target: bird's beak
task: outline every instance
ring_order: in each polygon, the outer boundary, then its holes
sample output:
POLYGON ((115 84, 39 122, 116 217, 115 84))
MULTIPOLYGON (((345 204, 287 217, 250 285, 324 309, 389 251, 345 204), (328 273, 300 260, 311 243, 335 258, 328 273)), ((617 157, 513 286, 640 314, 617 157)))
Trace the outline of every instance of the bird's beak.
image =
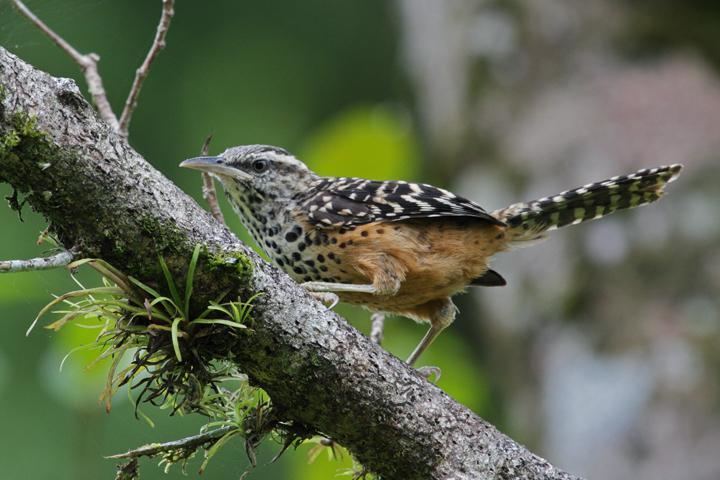
POLYGON ((237 168, 226 165, 222 156, 204 156, 202 157, 197 157, 185 160, 178 166, 193 169, 217 175, 218 176, 231 177, 241 179, 245 179, 250 178, 248 174, 237 168))

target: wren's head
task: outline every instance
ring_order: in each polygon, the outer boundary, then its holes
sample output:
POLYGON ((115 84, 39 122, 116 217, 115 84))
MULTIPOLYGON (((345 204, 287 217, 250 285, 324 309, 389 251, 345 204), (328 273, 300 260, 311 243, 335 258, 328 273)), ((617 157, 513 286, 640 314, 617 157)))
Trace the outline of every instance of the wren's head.
POLYGON ((278 201, 289 200, 309 186, 318 177, 303 164, 283 148, 264 145, 248 145, 229 148, 219 156, 191 158, 182 162, 179 166, 204 171, 213 175, 218 179, 229 194, 236 190, 244 191, 246 195, 254 195, 263 201, 278 201))
POLYGON ((179 166, 200 170, 211 174, 221 182, 229 201, 253 235, 257 238, 259 232, 268 229, 267 222, 271 219, 286 213, 297 197, 306 193, 319 177, 283 148, 264 145, 249 145, 229 148, 219 156, 191 158, 182 162, 179 166))

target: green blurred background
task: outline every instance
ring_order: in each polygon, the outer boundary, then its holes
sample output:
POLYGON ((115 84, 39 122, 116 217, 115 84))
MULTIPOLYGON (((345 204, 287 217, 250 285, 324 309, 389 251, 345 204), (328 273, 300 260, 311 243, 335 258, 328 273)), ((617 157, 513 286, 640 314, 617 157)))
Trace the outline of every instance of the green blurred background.
MULTIPOLYGON (((507 288, 474 291, 457 299, 462 313, 421 362, 443 368, 439 387, 509 434, 573 473, 603 478, 719 478, 720 268, 720 5, 710 1, 572 1, 406 0, 220 2, 179 1, 167 43, 143 89, 130 132, 130 142, 151 163, 193 196, 200 199, 200 177, 176 167, 181 160, 197 154, 205 135, 213 134, 212 153, 236 144, 267 143, 289 148, 321 174, 420 180, 451 188, 492 209, 641 168, 680 161, 687 171, 659 204, 558 233, 541 245, 500 256, 494 266, 510 281, 507 288)), ((86 329, 69 327, 57 334, 39 328, 27 339, 23 332, 49 298, 74 286, 65 271, 0 275, 0 300, 4 328, 0 340, 0 466, 3 478, 97 479, 114 476, 114 462, 101 458, 148 442, 169 440, 196 433, 202 418, 169 418, 166 411, 144 407, 157 426, 136 420, 122 394, 108 416, 98 401, 104 378, 103 364, 88 369, 90 354, 74 354, 59 373, 60 359, 74 347, 92 339, 86 329)), ((109 99, 118 111, 154 33, 161 2, 148 0, 33 0, 28 6, 82 52, 97 51, 109 99)), ((50 74, 75 78, 85 91, 84 80, 70 60, 15 11, 7 0, 0 0, 0 44, 50 74)), ((268 465, 279 445, 267 444, 250 479, 331 479, 351 461, 329 461, 324 454, 308 465, 306 446, 268 465)), ((46 224, 26 208, 22 223, 8 207, 0 210, 0 258, 28 258, 43 253, 34 241, 46 224)), ((248 464, 241 441, 234 441, 217 456, 203 476, 209 479, 238 478, 248 464)), ((385 348, 403 358, 419 340, 425 328, 403 319, 387 321, 385 348)), ((368 313, 341 305, 338 310, 362 331, 369 331, 368 313)), ((142 478, 177 478, 182 474, 177 466, 167 475, 147 460, 141 467, 142 478)), ((223 202, 231 229, 248 238, 223 202)), ((192 478, 200 464, 195 460, 186 469, 192 478)), ((3 197, 12 191, 0 185, 3 197)))

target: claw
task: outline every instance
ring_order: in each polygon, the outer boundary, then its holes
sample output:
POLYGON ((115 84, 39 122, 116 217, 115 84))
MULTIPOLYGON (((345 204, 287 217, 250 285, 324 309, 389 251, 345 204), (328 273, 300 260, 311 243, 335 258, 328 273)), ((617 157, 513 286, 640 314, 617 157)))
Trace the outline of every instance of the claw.
POLYGON ((332 310, 339 302, 339 298, 337 294, 330 292, 317 292, 309 291, 308 293, 315 298, 326 305, 327 305, 328 310, 332 310))
POLYGON ((440 379, 442 373, 440 368, 435 366, 423 366, 425 367, 420 367, 415 370, 423 376, 429 381, 433 383, 437 383, 440 379), (432 380, 431 377, 435 377, 432 380))

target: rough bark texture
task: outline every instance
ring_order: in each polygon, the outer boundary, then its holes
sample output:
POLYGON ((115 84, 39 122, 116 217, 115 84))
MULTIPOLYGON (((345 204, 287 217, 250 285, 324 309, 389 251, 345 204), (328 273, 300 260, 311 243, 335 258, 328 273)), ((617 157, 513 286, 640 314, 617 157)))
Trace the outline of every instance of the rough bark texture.
POLYGON ((229 268, 213 268, 212 262, 201 262, 196 283, 201 298, 211 296, 228 287, 263 293, 254 306, 255 333, 240 341, 234 350, 239 364, 255 383, 266 390, 285 417, 320 430, 351 450, 366 467, 388 479, 484 479, 497 478, 564 479, 578 478, 559 470, 504 435, 348 325, 343 319, 313 300, 284 274, 268 265, 147 162, 97 117, 72 80, 55 78, 37 70, 0 47, 0 179, 25 195, 29 204, 48 219, 64 246, 78 248, 82 255, 100 257, 129 273, 151 283, 161 282, 155 259, 161 253, 179 275, 195 244, 203 243, 211 255, 237 262, 229 268), (252 266, 252 275, 244 274, 246 265, 252 266))

